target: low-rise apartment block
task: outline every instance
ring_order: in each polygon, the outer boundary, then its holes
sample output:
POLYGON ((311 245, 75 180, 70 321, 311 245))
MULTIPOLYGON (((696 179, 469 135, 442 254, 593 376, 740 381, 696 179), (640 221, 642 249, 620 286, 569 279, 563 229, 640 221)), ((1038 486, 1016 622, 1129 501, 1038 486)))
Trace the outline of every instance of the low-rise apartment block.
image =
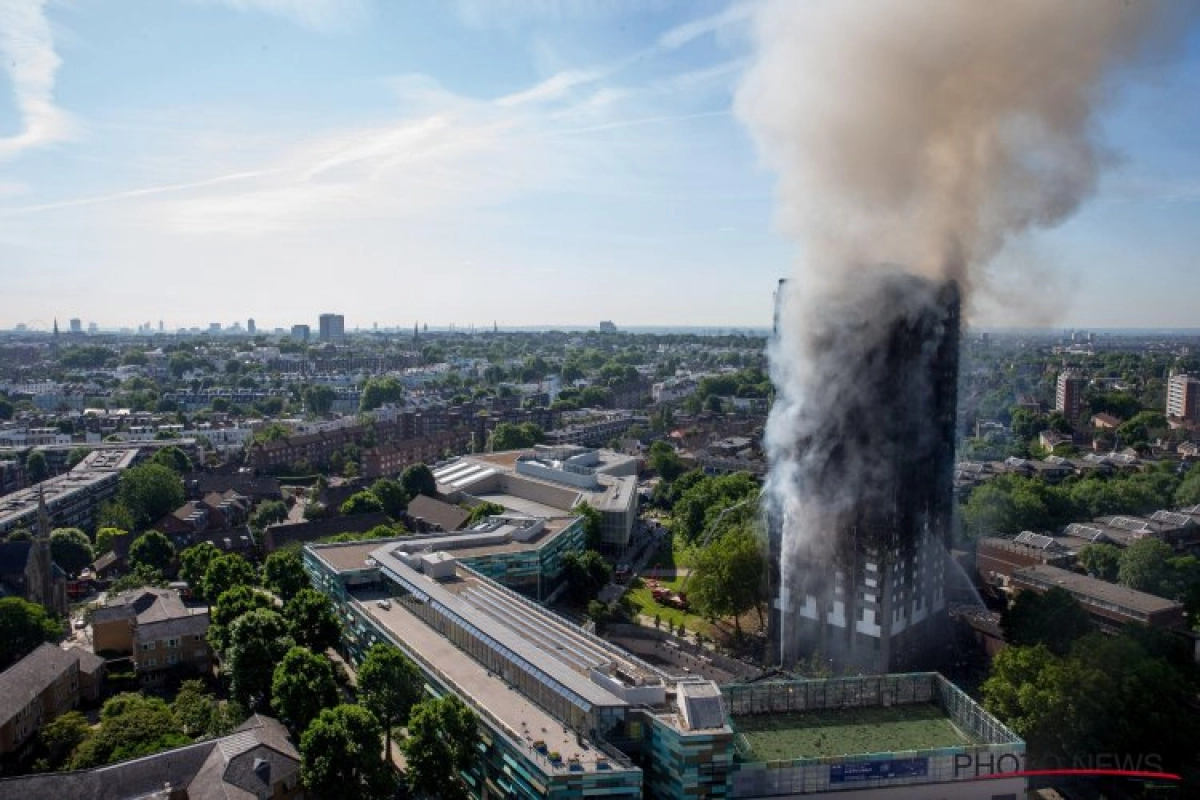
POLYGON ((145 684, 161 683, 169 670, 175 670, 206 674, 212 667, 212 653, 206 638, 209 622, 209 610, 187 607, 174 589, 146 588, 124 593, 111 598, 106 605, 92 612, 93 647, 98 654, 107 652, 130 657, 139 677, 145 684))

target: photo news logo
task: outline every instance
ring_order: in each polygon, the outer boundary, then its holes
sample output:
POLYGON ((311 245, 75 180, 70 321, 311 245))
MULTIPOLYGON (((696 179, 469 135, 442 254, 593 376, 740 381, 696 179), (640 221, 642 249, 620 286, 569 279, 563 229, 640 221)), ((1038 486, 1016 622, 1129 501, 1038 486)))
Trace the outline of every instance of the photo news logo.
POLYGON ((1126 753, 1107 752, 1074 756, 1068 759, 1052 756, 1042 759, 1037 768, 1026 769, 1024 754, 1008 753, 957 754, 954 758, 954 779, 981 780, 1020 777, 1122 777, 1155 780, 1179 781, 1181 776, 1165 771, 1162 754, 1156 753, 1126 753))

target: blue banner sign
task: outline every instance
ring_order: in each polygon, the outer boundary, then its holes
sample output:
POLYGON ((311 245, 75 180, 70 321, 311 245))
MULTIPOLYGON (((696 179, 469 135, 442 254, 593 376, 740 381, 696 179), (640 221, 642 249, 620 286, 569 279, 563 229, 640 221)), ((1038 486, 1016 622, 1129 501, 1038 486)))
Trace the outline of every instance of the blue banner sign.
POLYGON ((902 778, 925 777, 928 773, 928 758, 910 758, 903 759, 847 762, 830 766, 830 776, 829 780, 831 784, 902 778))

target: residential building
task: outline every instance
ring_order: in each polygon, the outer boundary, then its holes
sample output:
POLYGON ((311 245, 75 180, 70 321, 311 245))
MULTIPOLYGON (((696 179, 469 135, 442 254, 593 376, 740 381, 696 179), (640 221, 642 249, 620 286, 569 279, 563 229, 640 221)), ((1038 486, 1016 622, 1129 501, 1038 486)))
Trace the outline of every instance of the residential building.
POLYGON ((1073 560, 1073 555, 1065 546, 1052 537, 1026 531, 1011 539, 996 537, 981 537, 977 542, 975 559, 977 575, 981 584, 999 589, 1007 588, 1015 570, 1035 564, 1048 564, 1061 567, 1069 567, 1073 560))
POLYGON ((42 726, 79 705, 81 701, 96 701, 99 696, 100 681, 103 674, 103 660, 92 653, 77 647, 64 649, 54 644, 45 643, 0 674, 0 755, 15 755, 19 758, 42 726))
POLYGON ((25 483, 25 474, 22 461, 18 459, 0 460, 0 496, 10 494, 24 487, 25 483))
POLYGON ((10 494, 0 498, 0 536, 6 536, 13 530, 20 527, 31 528, 36 524, 39 504, 43 498, 53 527, 77 527, 88 529, 92 527, 95 514, 101 504, 116 495, 121 471, 135 463, 139 455, 137 448, 97 449, 67 473, 47 479, 36 485, 10 494))
POLYGON ((340 343, 345 339, 344 321, 344 316, 340 314, 325 313, 320 315, 319 320, 319 341, 324 342, 340 343))
POLYGON ((306 795, 300 780, 300 757, 284 726, 274 718, 254 714, 228 736, 203 741, 143 757, 86 770, 41 773, 0 780, 0 800, 25 800, 50 797, 104 800, 206 800, 213 797, 222 800, 302 800, 306 795))
POLYGON ((1176 629, 1186 628, 1186 617, 1183 606, 1179 603, 1102 580, 1047 564, 1036 564, 1014 570, 1012 574, 1012 587, 1018 592, 1028 590, 1041 594, 1056 586, 1065 590, 1077 600, 1103 630, 1113 631, 1130 622, 1153 627, 1176 629))
POLYGON ((1200 378, 1184 374, 1172 375, 1168 382, 1167 393, 1166 414, 1170 419, 1194 423, 1200 423, 1200 378))
POLYGON ((1066 419, 1072 422, 1078 420, 1083 407, 1084 392, 1087 386, 1087 379, 1077 371, 1067 370, 1058 375, 1056 382, 1055 410, 1063 414, 1066 419))
POLYGON ((172 589, 144 588, 110 597, 106 605, 92 612, 93 646, 96 652, 110 651, 130 657, 141 680, 148 684, 160 683, 170 670, 206 674, 211 670, 212 654, 206 636, 209 624, 208 608, 191 608, 183 603, 177 591, 172 589))

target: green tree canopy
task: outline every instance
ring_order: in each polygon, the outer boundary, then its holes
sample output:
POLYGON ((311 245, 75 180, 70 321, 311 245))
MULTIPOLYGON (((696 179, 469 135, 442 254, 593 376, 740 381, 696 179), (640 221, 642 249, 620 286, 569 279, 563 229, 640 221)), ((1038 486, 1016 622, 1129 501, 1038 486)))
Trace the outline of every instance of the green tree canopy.
POLYGON ((44 642, 53 642, 63 637, 64 631, 63 623, 56 620, 41 606, 17 597, 0 598, 0 670, 5 669, 31 652, 44 642))
POLYGON ((424 694, 424 680, 417 666, 396 647, 385 643, 377 643, 369 649, 358 671, 358 686, 361 702, 381 721, 385 734, 385 752, 391 752, 391 732, 394 727, 407 725, 411 710, 424 694))
POLYGON ((1160 540, 1152 537, 1147 537, 1133 543, 1121 554, 1118 579, 1121 584, 1133 589, 1168 598, 1173 598, 1175 591, 1175 584, 1171 561, 1175 555, 1171 546, 1160 540))
POLYGON ((709 535, 715 536, 753 518, 757 512, 757 498, 760 491, 757 481, 748 473, 740 472, 722 476, 701 478, 684 491, 675 504, 671 526, 672 532, 687 544, 696 544, 707 531, 709 535), (737 505, 736 512, 725 513, 737 505))
POLYGON ((766 563, 758 537, 747 524, 728 531, 699 551, 688 585, 688 597, 702 613, 711 618, 733 617, 737 634, 741 635, 740 616, 753 608, 757 610, 762 624, 762 606, 767 600, 764 583, 766 563))
POLYGON ((336 392, 332 387, 321 384, 309 384, 303 389, 302 396, 304 404, 311 413, 320 416, 328 415, 336 398, 336 392))
POLYGON ((87 719, 81 712, 72 710, 67 712, 45 724, 38 732, 38 747, 44 753, 44 757, 51 768, 56 769, 67 760, 75 749, 92 734, 92 729, 87 719))
POLYGON ((468 528, 491 516, 505 513, 504 506, 489 501, 485 501, 471 508, 465 524, 468 528))
POLYGON ((135 522, 132 513, 121 502, 113 500, 101 503, 97 516, 97 527, 101 530, 106 528, 126 532, 134 530, 135 522))
POLYGON ((143 534, 133 541, 130 547, 128 559, 131 566, 136 567, 144 567, 165 574, 175 555, 175 547, 164 534, 156 530, 152 530, 143 534))
POLYGON ((574 511, 580 516, 584 518, 584 530, 586 547, 590 550, 599 550, 602 545, 602 532, 603 522, 601 513, 587 502, 585 500, 575 507, 574 511))
POLYGON ((127 469, 121 475, 118 496, 121 503, 129 512, 133 520, 133 527, 139 529, 146 528, 183 504, 186 499, 181 477, 170 468, 151 462, 127 469))
POLYGON ((256 529, 261 531, 270 525, 282 522, 288 517, 288 510, 286 504, 280 500, 268 500, 260 504, 250 516, 250 524, 256 529))
POLYGON ((316 652, 322 652, 328 648, 337 646, 341 637, 341 623, 328 596, 311 588, 306 587, 299 590, 285 605, 283 615, 287 623, 289 631, 296 642, 316 652))
POLYGON ((129 535, 128 530, 110 527, 102 527, 97 530, 95 552, 101 554, 111 551, 114 545, 114 540, 119 537, 129 535))
POLYGON ((413 465, 407 468, 402 474, 400 482, 407 495, 412 498, 420 494, 436 498, 437 494, 436 481, 430 468, 423 463, 413 465))
POLYGON ((612 568, 600 553, 594 550, 588 550, 581 554, 573 552, 566 554, 562 559, 564 578, 567 584, 567 592, 572 604, 578 607, 585 607, 588 602, 596 598, 599 593, 611 580, 612 568))
POLYGON ((221 556, 221 551, 211 542, 206 541, 184 549, 179 556, 180 568, 178 577, 187 582, 197 596, 206 597, 203 588, 203 577, 212 561, 221 556))
POLYGON ((218 704, 211 694, 207 692, 203 680, 194 679, 184 681, 171 704, 171 710, 184 733, 189 736, 196 737, 206 734, 212 725, 218 704))
POLYGON ((1100 579, 1112 582, 1117 580, 1122 550, 1112 544, 1100 543, 1086 546, 1079 553, 1078 562, 1089 574, 1100 579))
POLYGON ((285 603, 292 599, 301 589, 310 588, 310 581, 304 569, 302 557, 297 549, 285 549, 272 552, 263 563, 263 583, 279 596, 285 603))
POLYGON ((399 481, 386 478, 380 478, 374 482, 370 488, 370 492, 379 500, 385 513, 394 519, 400 517, 406 510, 409 499, 409 495, 399 481))
POLYGON ((35 449, 29 452, 25 461, 25 470, 26 480, 28 484, 34 484, 43 481, 49 477, 49 466, 45 454, 40 450, 35 449))
POLYGON ((381 755, 381 732, 379 723, 367 709, 357 705, 340 705, 330 709, 323 709, 301 736, 301 778, 305 786, 319 797, 352 797, 370 800, 390 798, 395 791, 394 780, 381 755))
POLYGON ((275 610, 274 600, 271 596, 248 585, 237 585, 218 595, 210 611, 210 624, 207 636, 209 643, 221 653, 225 653, 229 645, 229 631, 233 623, 242 616, 256 609, 275 610))
POLYGON ((380 513, 384 511, 383 503, 372 492, 364 490, 356 493, 343 502, 339 509, 341 514, 348 516, 372 513, 380 513))
POLYGON ((529 448, 545 440, 544 431, 534 423, 527 422, 525 423, 501 423, 496 426, 489 438, 489 449, 493 451, 500 451, 529 448))
POLYGON ((180 476, 190 473, 193 469, 192 461, 183 450, 176 446, 169 446, 159 449, 151 458, 149 463, 161 465, 170 469, 180 476))
POLYGON ((648 462, 650 467, 665 481, 670 482, 675 480, 687 470, 684 463, 676 451, 669 443, 660 440, 655 442, 650 446, 648 462))
POLYGON ((1012 645, 1043 645, 1056 655, 1064 655, 1075 641, 1088 634, 1094 629, 1088 612, 1065 590, 1058 587, 1053 587, 1042 596, 1032 591, 1020 592, 1010 606, 1002 613, 1001 624, 1006 642, 1012 645))
POLYGON ((135 694, 122 694, 110 699, 101 710, 101 727, 77 747, 71 762, 71 769, 85 769, 148 755, 188 744, 190 740, 165 702, 157 698, 150 698, 135 694))
POLYGON ((360 397, 360 411, 370 411, 378 408, 385 404, 403 404, 405 393, 403 385, 395 378, 389 376, 370 378, 363 387, 360 397))
POLYGON ((253 566, 243 557, 235 553, 226 553, 212 558, 204 572, 201 582, 204 598, 218 598, 227 591, 238 586, 252 586, 257 583, 258 575, 253 566))
POLYGON ((84 532, 77 528, 60 528, 53 531, 50 537, 51 554, 55 563, 68 574, 74 576, 93 562, 95 556, 90 540, 84 532))
POLYGON ((415 793, 455 800, 469 796, 461 778, 461 773, 470 768, 476 756, 478 744, 478 721, 474 713, 455 695, 449 694, 439 698, 423 701, 413 707, 409 717, 408 728, 409 735, 403 744, 407 765, 407 778, 410 789, 415 793))
POLYGON ((324 656, 315 654, 304 647, 295 646, 288 650, 274 671, 272 685, 272 706, 291 726, 295 732, 303 732, 322 710, 336 705, 338 696, 337 687, 331 662, 324 656))
POLYGON ((253 710, 269 707, 275 667, 295 644, 289 633, 286 621, 274 611, 263 609, 254 609, 237 618, 230 627, 227 666, 232 697, 247 709, 253 710))

